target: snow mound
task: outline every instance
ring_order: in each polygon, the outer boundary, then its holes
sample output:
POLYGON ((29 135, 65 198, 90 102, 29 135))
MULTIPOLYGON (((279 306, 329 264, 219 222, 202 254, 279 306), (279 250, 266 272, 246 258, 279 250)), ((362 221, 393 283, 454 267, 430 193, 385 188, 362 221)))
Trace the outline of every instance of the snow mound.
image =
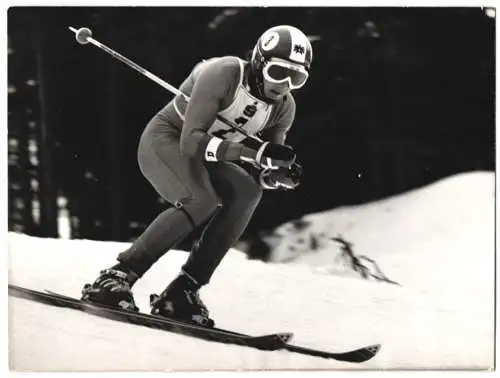
MULTIPOLYGON (((330 239, 339 236, 352 243, 356 254, 365 255, 376 260, 386 270, 400 263, 432 265, 444 269, 458 254, 470 254, 471 260, 492 257, 495 231, 494 214, 495 195, 494 190, 494 173, 476 172, 450 177, 423 188, 377 202, 359 206, 345 207, 306 216, 298 222, 290 222, 279 227, 266 240, 272 247, 271 262, 291 262, 319 267, 324 271, 329 267, 335 268, 340 245, 330 239), (479 257, 477 251, 482 251, 479 257)), ((401 281, 412 281, 407 275, 407 270, 393 271, 401 281)))
MULTIPOLYGON (((218 326, 254 334, 293 330, 296 336, 293 343, 320 349, 339 351, 376 343, 382 343, 382 350, 375 358, 362 365, 343 363, 283 352, 265 352, 242 347, 215 344, 161 331, 115 322, 67 309, 59 309, 9 296, 9 360, 11 369, 18 371, 150 371, 387 369, 457 368, 488 369, 493 365, 494 317, 494 235, 493 178, 491 174, 476 173, 452 178, 404 195, 369 205, 339 209, 306 217, 311 223, 310 230, 335 235, 340 234, 353 241, 355 250, 376 258, 388 276, 400 282, 402 286, 391 285, 325 274, 306 264, 267 263, 247 259, 242 252, 231 250, 220 266, 210 285, 202 289, 201 294, 218 326)), ((8 238, 9 258, 9 283, 40 290, 48 289, 77 298, 84 283, 93 281, 100 270, 114 264, 116 256, 130 244, 98 241, 45 239, 10 233, 8 238)), ((160 292, 176 275, 187 257, 185 252, 173 250, 166 254, 133 288, 138 306, 147 313, 149 293, 160 292)), ((316 257, 329 254, 325 261, 332 258, 328 248, 318 252, 316 257)))

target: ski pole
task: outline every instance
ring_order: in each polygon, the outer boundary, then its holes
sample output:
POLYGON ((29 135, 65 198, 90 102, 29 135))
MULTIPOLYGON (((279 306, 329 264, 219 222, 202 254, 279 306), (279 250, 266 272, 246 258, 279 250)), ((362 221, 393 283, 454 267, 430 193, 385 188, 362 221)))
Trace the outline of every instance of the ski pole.
MULTIPOLYGON (((90 29, 85 27, 78 29, 70 26, 68 29, 75 33, 75 39, 79 44, 84 45, 89 43, 111 55, 114 58, 119 60, 169 91, 173 94, 181 96, 188 102, 191 98, 181 91, 167 82, 161 79, 144 68, 92 37, 92 33, 90 29)), ((233 123, 217 114, 217 118, 222 122, 234 130, 249 138, 252 138, 262 143, 264 141, 256 136, 248 134, 245 130, 233 124, 233 123)))

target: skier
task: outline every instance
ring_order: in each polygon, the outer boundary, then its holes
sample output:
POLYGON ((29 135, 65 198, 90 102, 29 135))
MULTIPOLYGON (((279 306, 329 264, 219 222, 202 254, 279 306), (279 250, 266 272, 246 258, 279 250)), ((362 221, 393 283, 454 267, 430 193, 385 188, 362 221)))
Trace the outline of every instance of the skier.
POLYGON ((208 283, 215 270, 229 249, 239 238, 247 226, 262 196, 262 189, 295 188, 300 182, 301 167, 295 163, 296 155, 292 147, 285 145, 285 138, 295 118, 295 102, 290 92, 303 86, 307 80, 312 59, 312 49, 309 40, 299 29, 285 24, 268 29, 260 36, 248 61, 232 56, 216 57, 198 63, 179 89, 190 98, 188 102, 183 96, 176 96, 152 118, 141 135, 138 151, 138 162, 142 173, 160 195, 173 206, 160 213, 128 249, 118 255, 116 265, 102 271, 93 284, 84 285, 82 300, 138 311, 131 288, 159 258, 198 227, 204 226, 203 232, 178 275, 160 295, 153 295, 151 302, 151 313, 213 328, 214 323, 199 296, 199 289, 208 283), (219 119, 227 119, 251 135, 259 134, 263 141, 246 137, 219 119), (251 163, 261 170, 256 179, 240 166, 241 162, 251 163))

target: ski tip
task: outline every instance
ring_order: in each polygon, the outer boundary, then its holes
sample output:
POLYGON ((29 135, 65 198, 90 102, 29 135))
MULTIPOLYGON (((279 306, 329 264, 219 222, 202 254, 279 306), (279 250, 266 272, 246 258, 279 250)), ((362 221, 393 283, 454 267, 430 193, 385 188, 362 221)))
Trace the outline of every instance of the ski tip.
POLYGON ((381 348, 381 344, 374 344, 372 345, 366 346, 356 350, 350 352, 344 353, 340 359, 338 357, 337 359, 350 362, 359 363, 365 362, 371 359, 379 352, 381 348))
POLYGON ((381 348, 381 344, 375 344, 359 349, 361 350, 358 350, 360 356, 364 356, 357 362, 362 362, 367 361, 373 358, 379 352, 381 348))
POLYGON ((370 346, 369 346, 365 348, 367 351, 373 355, 377 354, 380 350, 381 348, 381 344, 375 344, 370 346))

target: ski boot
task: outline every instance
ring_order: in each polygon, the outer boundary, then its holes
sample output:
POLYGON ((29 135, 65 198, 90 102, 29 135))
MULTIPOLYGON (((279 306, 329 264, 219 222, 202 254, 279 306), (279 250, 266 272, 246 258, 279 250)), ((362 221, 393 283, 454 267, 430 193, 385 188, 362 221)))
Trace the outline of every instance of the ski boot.
POLYGON ((168 286, 160 295, 154 294, 150 295, 151 314, 158 315, 185 322, 210 328, 215 326, 214 320, 210 318, 208 310, 199 296, 198 292, 201 286, 191 277, 183 272, 173 281, 168 286))
POLYGON ((130 286, 130 283, 135 279, 130 276, 135 273, 126 273, 122 271, 110 268, 101 271, 99 276, 93 284, 85 284, 82 293, 82 300, 98 304, 115 307, 136 312, 140 309, 136 306, 130 286))

